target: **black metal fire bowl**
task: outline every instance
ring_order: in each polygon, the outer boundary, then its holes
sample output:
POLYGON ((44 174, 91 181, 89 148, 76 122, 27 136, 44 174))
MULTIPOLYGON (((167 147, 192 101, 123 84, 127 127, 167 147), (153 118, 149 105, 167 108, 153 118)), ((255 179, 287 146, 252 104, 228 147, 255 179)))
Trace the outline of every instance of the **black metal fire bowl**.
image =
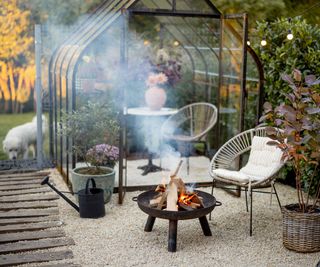
POLYGON ((149 215, 144 230, 147 232, 151 232, 156 218, 168 219, 169 223, 168 252, 176 252, 177 224, 178 220, 185 220, 198 218, 204 234, 206 236, 212 236, 212 235, 206 216, 209 213, 216 207, 214 206, 220 206, 221 202, 217 201, 214 196, 205 192, 195 190, 198 196, 202 197, 204 207, 188 211, 171 211, 161 210, 156 208, 150 207, 150 200, 154 198, 159 193, 152 190, 140 194, 137 198, 138 205, 140 209, 144 212, 149 215))

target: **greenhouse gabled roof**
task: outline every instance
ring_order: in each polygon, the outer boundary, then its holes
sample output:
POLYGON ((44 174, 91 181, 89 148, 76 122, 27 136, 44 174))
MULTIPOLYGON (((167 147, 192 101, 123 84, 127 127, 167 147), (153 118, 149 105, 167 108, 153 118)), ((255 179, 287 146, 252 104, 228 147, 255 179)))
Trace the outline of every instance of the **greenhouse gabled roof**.
POLYGON ((55 74, 59 75, 60 78, 64 77, 64 79, 57 79, 62 83, 66 82, 67 79, 71 84, 61 84, 57 86, 69 88, 72 87, 72 79, 74 72, 74 68, 84 50, 97 38, 117 20, 125 9, 133 10, 137 9, 150 10, 165 10, 172 13, 195 12, 199 14, 210 14, 220 16, 220 12, 215 7, 210 0, 197 1, 191 0, 137 0, 107 0, 93 13, 87 19, 79 28, 72 33, 56 51, 53 56, 51 62, 51 77, 53 82, 56 82, 55 74))

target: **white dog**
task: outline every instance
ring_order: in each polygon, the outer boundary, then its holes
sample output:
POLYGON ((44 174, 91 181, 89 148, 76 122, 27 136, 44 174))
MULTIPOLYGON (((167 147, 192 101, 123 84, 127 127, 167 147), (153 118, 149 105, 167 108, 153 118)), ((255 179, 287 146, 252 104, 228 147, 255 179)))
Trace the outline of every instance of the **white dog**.
MULTIPOLYGON (((10 160, 14 160, 22 158, 27 160, 30 147, 34 159, 36 155, 37 131, 37 117, 35 116, 32 121, 15 127, 9 130, 3 142, 3 149, 8 155, 10 160)), ((47 121, 44 115, 42 115, 42 132, 44 137, 47 130, 47 121)))

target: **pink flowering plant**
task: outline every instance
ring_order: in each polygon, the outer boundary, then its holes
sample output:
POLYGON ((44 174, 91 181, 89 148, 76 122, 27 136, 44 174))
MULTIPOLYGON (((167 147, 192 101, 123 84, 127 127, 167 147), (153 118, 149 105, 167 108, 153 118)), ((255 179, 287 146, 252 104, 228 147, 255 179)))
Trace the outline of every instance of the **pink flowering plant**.
POLYGON ((119 148, 115 146, 107 144, 99 144, 94 146, 87 151, 86 157, 87 161, 91 163, 91 165, 98 166, 105 166, 113 168, 118 160, 119 158, 119 148))
POLYGON ((159 84, 165 84, 168 80, 167 76, 163 73, 150 73, 146 81, 147 86, 150 87, 154 87, 158 85, 159 84))

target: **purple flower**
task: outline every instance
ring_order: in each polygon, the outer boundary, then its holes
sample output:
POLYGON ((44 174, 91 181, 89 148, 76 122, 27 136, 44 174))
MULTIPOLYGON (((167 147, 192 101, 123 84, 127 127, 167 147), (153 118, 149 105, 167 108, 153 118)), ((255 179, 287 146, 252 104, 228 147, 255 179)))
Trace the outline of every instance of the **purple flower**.
POLYGON ((103 166, 114 167, 119 158, 119 149, 118 147, 107 144, 100 144, 93 147, 87 151, 86 156, 88 162, 95 166, 103 166))

